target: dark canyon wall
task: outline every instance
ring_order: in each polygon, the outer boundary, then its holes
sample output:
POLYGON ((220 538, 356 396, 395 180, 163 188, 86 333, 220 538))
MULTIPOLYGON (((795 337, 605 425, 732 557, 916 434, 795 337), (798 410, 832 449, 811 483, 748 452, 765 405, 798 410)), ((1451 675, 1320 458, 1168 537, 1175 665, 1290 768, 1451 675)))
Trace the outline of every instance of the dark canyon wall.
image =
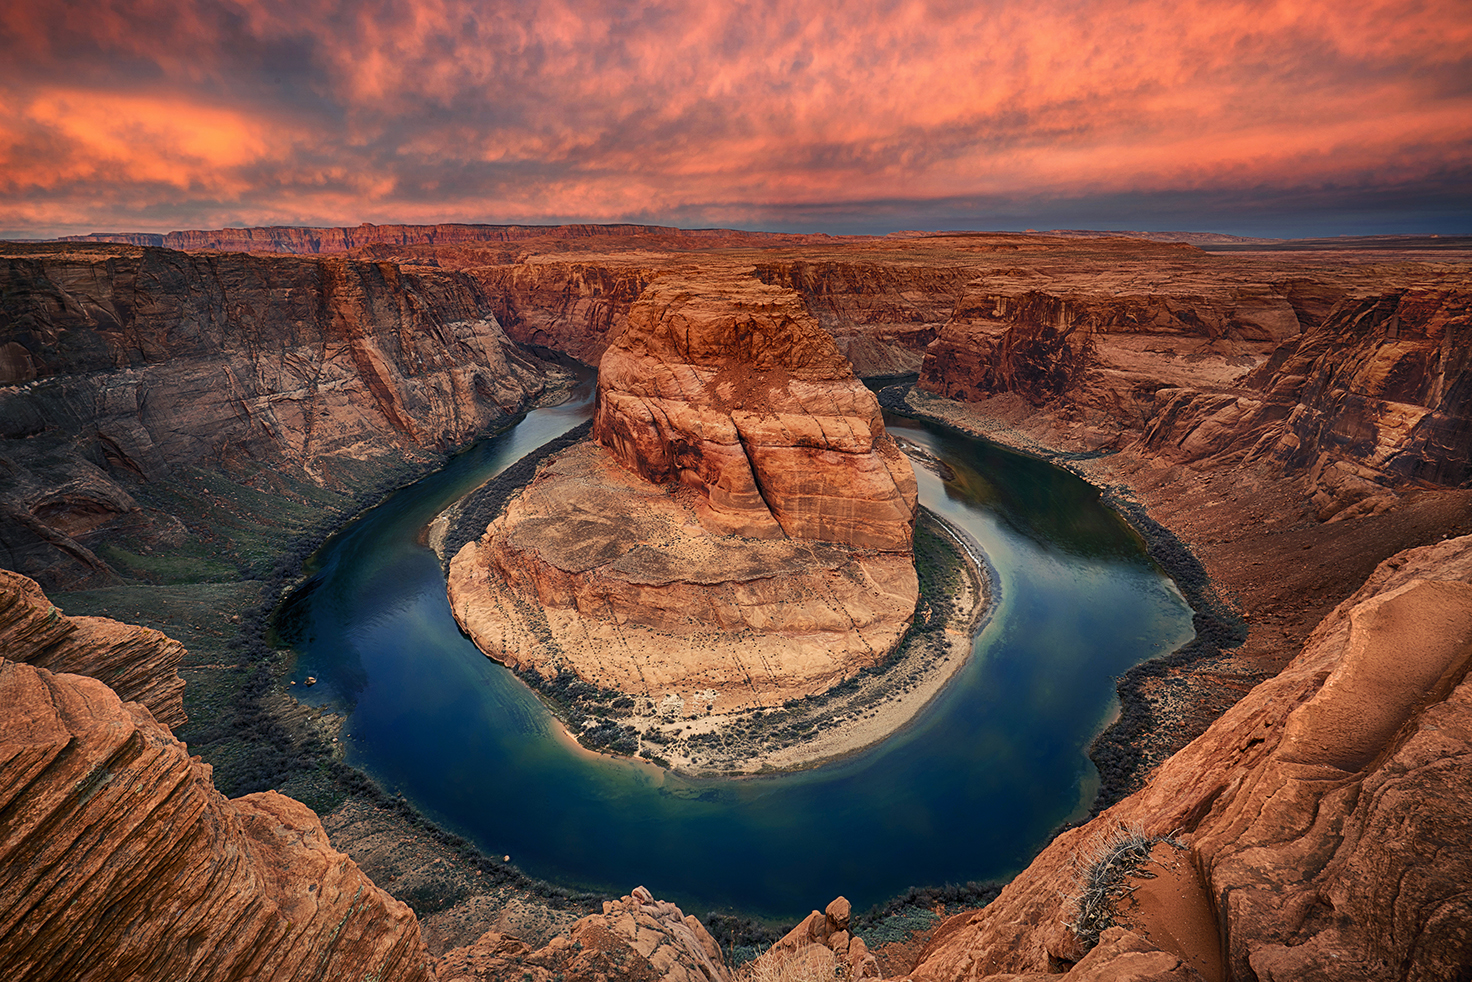
POLYGON ((547 367, 504 336, 476 282, 461 273, 348 260, 188 253, 126 247, 11 247, 0 256, 0 499, 7 520, 0 527, 0 563, 54 585, 107 574, 85 542, 89 534, 122 521, 153 523, 164 546, 186 534, 177 521, 141 512, 133 494, 139 484, 164 480, 182 466, 271 468, 316 484, 333 484, 332 460, 397 462, 462 443, 518 411, 547 384, 547 367))

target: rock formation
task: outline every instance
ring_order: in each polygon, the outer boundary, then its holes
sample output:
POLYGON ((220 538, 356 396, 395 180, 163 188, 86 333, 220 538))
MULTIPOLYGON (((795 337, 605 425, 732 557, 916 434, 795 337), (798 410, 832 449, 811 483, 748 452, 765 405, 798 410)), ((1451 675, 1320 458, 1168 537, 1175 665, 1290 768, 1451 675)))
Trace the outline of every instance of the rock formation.
POLYGON ((185 684, 177 672, 185 651, 182 645, 161 632, 100 617, 68 617, 51 604, 34 580, 0 569, 0 650, 5 658, 45 668, 53 672, 86 675, 105 683, 124 701, 143 703, 158 722, 171 729, 187 722, 182 700, 185 684))
POLYGON ((433 270, 406 271, 387 263, 186 253, 118 246, 5 246, 0 261, 0 459, 7 477, 0 489, 0 562, 54 587, 107 573, 87 544, 112 526, 152 526, 158 544, 178 547, 188 534, 178 520, 142 511, 129 488, 167 478, 182 466, 264 467, 297 473, 310 482, 333 484, 331 459, 400 459, 460 444, 521 409, 546 383, 546 369, 505 338, 474 281, 464 275, 433 270))
POLYGON ((823 912, 814 910, 759 958, 768 965, 758 965, 758 971, 766 967, 773 977, 830 978, 837 976, 855 982, 879 977, 878 963, 862 938, 851 933, 851 905, 847 899, 841 896, 830 903, 823 912), (785 969, 788 975, 780 974, 785 969))
POLYGON ((208 980, 232 978, 389 978, 428 982, 434 977, 410 909, 380 891, 346 857, 332 849, 317 817, 304 805, 271 791, 228 801, 212 788, 209 766, 200 762, 138 703, 126 703, 97 681, 0 659, 0 813, 7 817, 0 829, 0 976, 31 982, 93 980, 208 980))
POLYGON ((890 653, 910 623, 918 593, 911 551, 916 499, 914 472, 885 431, 875 398, 858 382, 794 293, 742 278, 690 281, 665 276, 648 287, 630 312, 629 325, 601 361, 594 444, 574 448, 549 462, 477 542, 466 546, 451 564, 450 593, 456 618, 487 655, 549 677, 564 669, 609 688, 641 696, 677 712, 759 706, 825 690, 890 653))
POLYGON ((602 913, 584 917, 536 951, 517 938, 492 930, 472 945, 453 950, 436 962, 438 982, 497 982, 502 979, 519 978, 534 982, 551 982, 555 979, 645 980, 649 982, 730 982, 731 977, 719 947, 701 922, 670 903, 657 900, 642 885, 617 901, 604 901, 602 913))
POLYGON ((986 908, 945 923, 910 977, 918 981, 1025 974, 1028 979, 1073 968, 1065 978, 1192 978, 1192 967, 1176 939, 1149 930, 1150 917, 1128 916, 1088 953, 1070 926, 1081 881, 1100 854, 1096 844, 1117 835, 1173 836, 1189 849, 1184 867, 1201 886, 1193 892, 1202 923, 1221 926, 1213 941, 1229 978, 1347 980, 1454 979, 1472 960, 1472 805, 1466 795, 1472 775, 1472 537, 1409 550, 1381 564, 1369 581, 1316 629, 1302 653, 1277 677, 1261 684, 1192 743, 1161 766, 1146 787, 1084 827, 1062 834, 986 908))
POLYGON ((938 396, 973 401, 1010 393, 1080 424, 1094 446, 1132 446, 1172 463, 1224 466, 1270 465, 1279 473, 1303 476, 1321 520, 1383 510, 1407 489, 1464 486, 1472 475, 1466 351, 1472 294, 1462 287, 1407 289, 1364 295, 1337 281, 1304 278, 1256 287, 1191 274, 1152 284, 1148 294, 1108 293, 1102 283, 1056 282, 1036 271, 1018 270, 1015 276, 976 279, 926 354, 919 387, 938 396))

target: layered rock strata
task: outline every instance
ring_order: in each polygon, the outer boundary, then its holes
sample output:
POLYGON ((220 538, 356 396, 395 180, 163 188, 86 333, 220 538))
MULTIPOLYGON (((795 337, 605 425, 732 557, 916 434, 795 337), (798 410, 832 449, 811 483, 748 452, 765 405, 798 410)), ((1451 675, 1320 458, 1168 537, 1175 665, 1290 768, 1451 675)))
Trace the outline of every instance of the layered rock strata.
POLYGON ((888 655, 910 624, 919 592, 911 552, 916 500, 914 473, 883 427, 879 408, 793 293, 743 278, 688 281, 664 277, 647 288, 631 312, 628 327, 601 361, 594 444, 573 448, 550 461, 477 542, 467 545, 451 562, 449 590, 456 618, 487 655, 549 677, 564 670, 678 713, 757 707, 822 691, 888 655))
POLYGON ((1147 914, 1128 912, 1093 952, 1086 952, 1073 928, 1077 897, 1107 843, 1119 835, 1173 836, 1189 850, 1185 870, 1200 886, 1180 894, 1201 908, 1195 923, 1214 926, 1207 938, 1228 978, 1350 980, 1455 978, 1472 960, 1472 863, 1464 844, 1472 839, 1472 752, 1472 537, 1407 551, 1381 564, 1361 590, 1324 619, 1294 662, 1227 711, 1207 732, 1161 766, 1146 787, 1087 825, 1061 835, 985 909, 945 923, 910 977, 916 980, 1002 977, 1049 978, 1196 978, 1197 962, 1147 914))
POLYGON ((129 489, 166 479, 181 467, 270 467, 321 484, 333 483, 331 461, 422 457, 469 439, 519 410, 546 385, 547 369, 504 336, 477 284, 463 274, 346 260, 186 253, 118 246, 7 246, 0 257, 0 458, 7 476, 0 488, 0 562, 54 587, 107 573, 88 545, 111 528, 153 526, 158 544, 177 547, 188 535, 180 521, 142 510, 129 489))
POLYGON ((32 579, 0 569, 0 650, 5 658, 45 668, 53 672, 86 675, 104 683, 125 701, 143 703, 158 722, 172 730, 188 721, 183 708, 184 682, 177 673, 186 650, 181 644, 159 631, 100 617, 69 617, 56 608, 32 579))
POLYGON ((0 659, 0 813, 7 817, 0 831, 0 976, 31 980, 208 980, 234 978, 389 978, 427 982, 434 977, 412 911, 374 886, 349 859, 331 848, 316 816, 304 805, 271 791, 228 801, 211 786, 210 767, 197 760, 139 703, 124 703, 101 682, 0 659))
POLYGON ((1151 293, 1106 295, 1097 284, 1057 283, 1037 271, 1019 271, 1019 276, 976 279, 927 352, 919 387, 938 396, 973 401, 1014 394, 1072 423, 1093 446, 1133 447, 1165 461, 1209 467, 1267 465, 1278 473, 1303 478, 1320 520, 1384 510, 1408 489, 1464 486, 1472 475, 1466 347, 1472 327, 1472 294, 1464 287, 1398 289, 1368 295, 1332 277, 1288 279, 1269 288, 1241 286, 1194 294, 1205 286, 1197 276, 1152 285, 1151 293))

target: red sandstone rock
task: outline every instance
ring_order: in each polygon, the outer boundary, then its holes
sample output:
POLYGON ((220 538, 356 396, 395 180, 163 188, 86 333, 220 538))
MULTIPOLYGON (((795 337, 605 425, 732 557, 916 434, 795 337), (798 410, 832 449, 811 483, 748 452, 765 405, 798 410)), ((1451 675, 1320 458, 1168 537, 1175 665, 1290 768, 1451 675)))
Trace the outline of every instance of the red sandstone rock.
MULTIPOLYGON (((1407 551, 1381 564, 1365 586, 1319 625, 1302 652, 1279 676, 1258 686, 1196 740, 1161 766, 1146 787, 1082 828, 1062 834, 983 911, 961 915, 944 925, 910 977, 920 981, 1045 972, 1076 963, 1068 977, 1108 977, 1114 960, 1123 978, 1125 952, 1084 955, 1070 929, 1071 904, 1091 843, 1122 824, 1156 835, 1175 833, 1187 844, 1212 906, 1205 922, 1221 924, 1228 978, 1350 980, 1453 978, 1472 961, 1472 863, 1465 846, 1472 836, 1472 680, 1472 538, 1407 551)), ((1173 972, 1160 951, 1159 970, 1173 972)))
POLYGON ((102 682, 0 659, 0 813, 7 817, 0 829, 0 977, 38 982, 322 978, 385 978, 429 982, 433 977, 412 911, 376 888, 348 858, 332 849, 316 816, 302 804, 270 791, 227 802, 211 785, 210 771, 137 703, 123 704, 102 682))
POLYGON ((605 902, 603 912, 580 919, 571 929, 535 951, 517 939, 492 930, 474 944, 448 952, 436 964, 438 982, 494 982, 509 978, 524 978, 534 982, 551 982, 556 979, 624 982, 729 982, 730 975, 718 946, 700 921, 667 902, 657 900, 642 885, 616 902, 605 902))
POLYGON ((547 462, 523 493, 451 562, 448 588, 455 619, 489 657, 551 677, 566 668, 601 686, 640 696, 674 715, 753 709, 824 691, 888 656, 911 623, 919 590, 910 547, 917 502, 914 472, 886 432, 876 403, 792 293, 747 278, 689 281, 665 276, 644 291, 624 332, 603 356, 594 434, 601 443, 572 448, 547 462))
POLYGON ((917 499, 913 471, 884 429, 877 401, 855 378, 829 337, 819 329, 795 293, 738 278, 684 280, 666 276, 647 288, 630 312, 629 324, 600 362, 599 397, 594 434, 629 469, 657 484, 677 484, 694 490, 702 497, 701 518, 715 531, 752 536, 833 541, 856 547, 909 552, 917 499))
POLYGON ((0 457, 9 479, 0 491, 0 557, 52 589, 107 570, 76 538, 125 519, 133 526, 155 524, 163 545, 179 545, 186 532, 177 521, 141 511, 125 487, 167 477, 181 467, 270 466, 330 486, 333 460, 402 459, 466 441, 519 410, 545 386, 545 368, 504 336, 475 282, 465 274, 348 260, 185 253, 111 246, 9 246, 0 254, 0 348, 25 350, 27 385, 0 385, 0 457))
POLYGON ((164 727, 175 728, 188 721, 181 702, 185 684, 177 672, 185 651, 182 645, 158 631, 99 617, 68 617, 51 604, 34 580, 0 569, 0 653, 12 661, 24 662, 55 672, 90 676, 109 686, 122 700, 141 702, 164 727))

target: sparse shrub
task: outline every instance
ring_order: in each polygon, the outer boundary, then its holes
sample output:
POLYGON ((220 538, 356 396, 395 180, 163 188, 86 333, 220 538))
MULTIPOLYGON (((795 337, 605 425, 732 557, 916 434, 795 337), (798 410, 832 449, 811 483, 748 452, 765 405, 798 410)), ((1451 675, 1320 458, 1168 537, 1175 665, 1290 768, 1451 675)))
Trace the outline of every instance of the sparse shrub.
POLYGON ((1155 845, 1163 842, 1179 849, 1188 848, 1172 836, 1149 836, 1139 825, 1122 825, 1100 836, 1084 856, 1076 895, 1071 899, 1075 915, 1069 925, 1088 951, 1096 946, 1103 932, 1116 923, 1118 902, 1133 889, 1125 886, 1129 878, 1152 878, 1156 875, 1144 869, 1155 845))

